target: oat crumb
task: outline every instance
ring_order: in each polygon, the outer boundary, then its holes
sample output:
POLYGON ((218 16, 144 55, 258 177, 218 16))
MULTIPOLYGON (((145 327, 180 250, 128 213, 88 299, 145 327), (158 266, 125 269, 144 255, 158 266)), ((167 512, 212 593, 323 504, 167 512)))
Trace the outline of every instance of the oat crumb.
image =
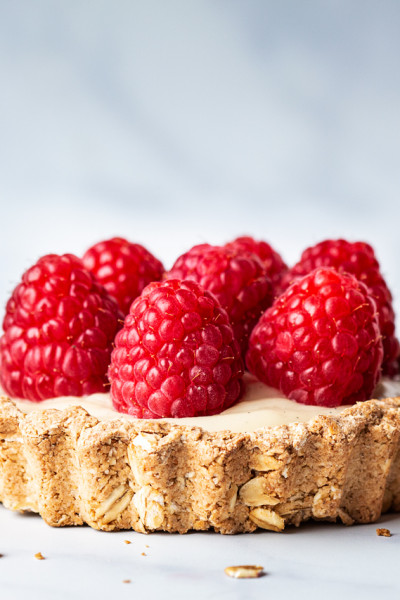
POLYGON ((142 556, 146 556, 148 555, 144 552, 142 552, 141 554, 142 556))
POLYGON ((150 546, 146 544, 145 547, 147 548, 151 547, 150 546))
POLYGON ((225 574, 230 577, 237 578, 256 578, 261 577, 264 573, 263 567, 258 565, 241 565, 239 566, 231 566, 225 568, 225 574))
POLYGON ((44 560, 45 558, 40 551, 33 556, 38 560, 44 560))
POLYGON ((389 529, 385 528, 377 528, 376 530, 376 534, 379 536, 387 537, 391 537, 392 534, 391 533, 389 529))
POLYGON ((3 558, 4 556, 4 555, 0 553, 0 558, 3 558))
POLYGON ((127 544, 131 544, 131 541, 127 540, 124 540, 124 543, 127 544))
POLYGON ((131 580, 130 579, 126 579, 121 582, 127 584, 131 583, 131 580))

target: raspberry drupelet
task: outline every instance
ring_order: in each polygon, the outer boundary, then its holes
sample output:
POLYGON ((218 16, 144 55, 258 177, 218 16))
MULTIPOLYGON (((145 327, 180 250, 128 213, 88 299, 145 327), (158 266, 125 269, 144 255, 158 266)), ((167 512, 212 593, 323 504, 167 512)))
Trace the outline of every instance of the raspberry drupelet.
POLYGON ((257 255, 262 262, 271 281, 274 289, 279 285, 283 276, 288 269, 288 268, 279 253, 274 250, 267 242, 261 240, 257 241, 253 238, 249 236, 242 236, 224 245, 229 248, 236 248, 243 251, 257 255))
POLYGON ((0 383, 9 396, 38 401, 57 396, 79 396, 106 391, 108 386, 107 373, 114 337, 122 322, 123 317, 115 301, 89 271, 85 269, 81 260, 71 254, 44 256, 22 276, 22 281, 15 289, 7 304, 3 325, 4 333, 0 340, 0 383))
POLYGON ((106 289, 117 301, 125 316, 129 312, 129 308, 134 299, 140 295, 145 286, 151 282, 160 280, 164 271, 162 263, 141 245, 132 243, 123 238, 117 237, 97 243, 87 250, 83 257, 83 262, 86 268, 92 272, 106 289))
POLYGON ((249 335, 263 312, 272 302, 272 284, 260 259, 255 255, 233 247, 223 247, 204 244, 194 247, 178 258, 170 271, 164 276, 168 279, 172 278, 193 280, 212 293, 227 312, 233 328, 235 336, 240 345, 243 357, 247 349, 249 335))
POLYGON ((369 296, 366 286, 350 274, 341 274, 330 268, 319 268, 292 284, 263 315, 251 335, 247 357, 247 368, 266 384, 279 389, 289 398, 305 404, 328 406, 336 406, 369 399, 379 378, 383 354, 382 342, 377 319, 375 301, 369 296))
POLYGON ((112 401, 118 411, 128 413, 138 418, 185 417, 206 415, 218 413, 232 405, 240 395, 243 366, 238 345, 226 313, 214 297, 192 281, 169 280, 164 282, 155 282, 146 287, 141 296, 133 302, 123 328, 116 337, 109 373, 112 401))
POLYGON ((395 334, 395 318, 392 303, 392 295, 381 273, 380 268, 373 249, 370 245, 364 242, 356 242, 352 243, 340 238, 339 240, 326 240, 314 246, 308 248, 302 253, 300 261, 293 266, 284 276, 281 285, 281 292, 297 278, 305 275, 317 267, 333 267, 341 273, 347 272, 353 275, 367 286, 368 292, 375 302, 377 307, 380 328, 382 336, 384 355, 382 370, 385 375, 393 376, 399 372, 398 358, 400 346, 395 334))

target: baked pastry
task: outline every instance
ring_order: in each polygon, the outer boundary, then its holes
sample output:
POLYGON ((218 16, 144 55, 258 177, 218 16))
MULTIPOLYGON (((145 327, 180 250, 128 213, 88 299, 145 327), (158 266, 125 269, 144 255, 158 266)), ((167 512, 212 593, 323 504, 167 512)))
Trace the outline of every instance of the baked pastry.
MULTIPOLYGON (((211 529, 223 533, 250 532, 260 528, 276 531, 311 518, 349 523, 375 521, 383 511, 400 508, 400 383, 383 379, 370 400, 346 406, 346 401, 367 400, 377 382, 384 354, 380 328, 383 321, 394 342, 389 347, 390 371, 396 367, 398 347, 394 334, 394 315, 387 309, 391 295, 370 284, 368 288, 355 277, 331 268, 319 268, 292 285, 266 310, 251 333, 247 364, 265 384, 246 373, 244 378, 245 394, 238 403, 243 373, 238 338, 244 355, 254 315, 261 315, 269 289, 266 272, 253 258, 237 258, 236 252, 219 249, 217 259, 209 254, 199 273, 212 267, 221 302, 202 285, 174 279, 148 286, 132 304, 122 330, 116 335, 119 307, 75 256, 46 256, 27 272, 8 303, 0 347, 0 378, 8 394, 31 401, 0 398, 0 501, 10 509, 37 512, 53 526, 88 524, 96 529, 180 532, 211 529), (106 372, 113 342, 115 346, 108 372, 112 395, 95 393, 107 382, 106 372), (232 313, 229 318, 221 303, 229 291, 232 313), (291 399, 265 385, 271 378, 291 399), (220 257, 229 259, 231 273, 220 270, 220 257), (231 326, 232 317, 243 333, 241 339, 231 326), (376 297, 381 303, 383 317, 378 322, 376 297)), ((192 277, 192 257, 185 257, 184 264, 191 271, 183 277, 192 277)))
POLYGON ((400 385, 388 380, 378 386, 377 393, 385 398, 332 409, 297 404, 246 375, 246 391, 243 401, 219 415, 189 419, 141 420, 116 413, 107 394, 45 401, 39 404, 0 398, 0 499, 9 509, 38 512, 48 524, 55 526, 87 524, 101 530, 133 529, 140 532, 163 531, 184 533, 190 530, 212 530, 228 534, 254 531, 257 527, 281 532, 288 523, 297 525, 308 519, 340 521, 346 524, 373 522, 386 510, 400 510, 400 400, 385 397, 400 393, 400 385), (270 423, 259 429, 260 422, 270 423))

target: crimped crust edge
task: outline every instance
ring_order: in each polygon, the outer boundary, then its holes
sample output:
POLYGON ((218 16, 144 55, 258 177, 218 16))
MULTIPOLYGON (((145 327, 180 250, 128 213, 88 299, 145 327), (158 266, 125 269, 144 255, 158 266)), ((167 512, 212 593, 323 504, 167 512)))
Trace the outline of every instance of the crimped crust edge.
POLYGON ((122 416, 113 421, 100 421, 78 406, 62 410, 50 409, 25 414, 7 397, 0 400, 0 500, 8 509, 38 512, 48 524, 55 526, 87 524, 94 528, 109 531, 129 528, 139 532, 163 531, 184 533, 190 530, 213 530, 226 534, 255 531, 258 527, 280 532, 289 524, 299 525, 306 520, 342 521, 346 525, 376 521, 385 510, 400 510, 400 399, 372 400, 354 405, 335 417, 319 416, 306 423, 264 428, 250 433, 208 432, 198 427, 190 427, 153 421, 127 420, 122 416))

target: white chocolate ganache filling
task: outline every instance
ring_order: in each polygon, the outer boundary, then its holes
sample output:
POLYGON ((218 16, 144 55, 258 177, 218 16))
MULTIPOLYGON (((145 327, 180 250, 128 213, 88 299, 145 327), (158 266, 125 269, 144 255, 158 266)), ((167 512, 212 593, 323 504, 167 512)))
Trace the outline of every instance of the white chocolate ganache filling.
MULTIPOLYGON (((211 432, 227 430, 237 433, 252 432, 263 427, 285 425, 298 422, 306 422, 319 415, 337 415, 349 406, 344 405, 333 408, 304 405, 288 399, 277 390, 267 386, 248 374, 244 377, 245 390, 242 399, 234 405, 218 415, 175 419, 171 418, 160 419, 160 422, 165 422, 187 426, 197 426, 211 432)), ((53 409, 63 409, 73 406, 81 406, 91 415, 101 420, 112 420, 120 418, 135 420, 129 415, 117 412, 113 407, 110 395, 101 393, 83 397, 60 397, 43 401, 38 403, 24 400, 15 400, 17 407, 26 413, 36 410, 53 409)), ((373 396, 377 399, 389 397, 395 397, 400 395, 400 382, 384 378, 378 385, 373 396)))

